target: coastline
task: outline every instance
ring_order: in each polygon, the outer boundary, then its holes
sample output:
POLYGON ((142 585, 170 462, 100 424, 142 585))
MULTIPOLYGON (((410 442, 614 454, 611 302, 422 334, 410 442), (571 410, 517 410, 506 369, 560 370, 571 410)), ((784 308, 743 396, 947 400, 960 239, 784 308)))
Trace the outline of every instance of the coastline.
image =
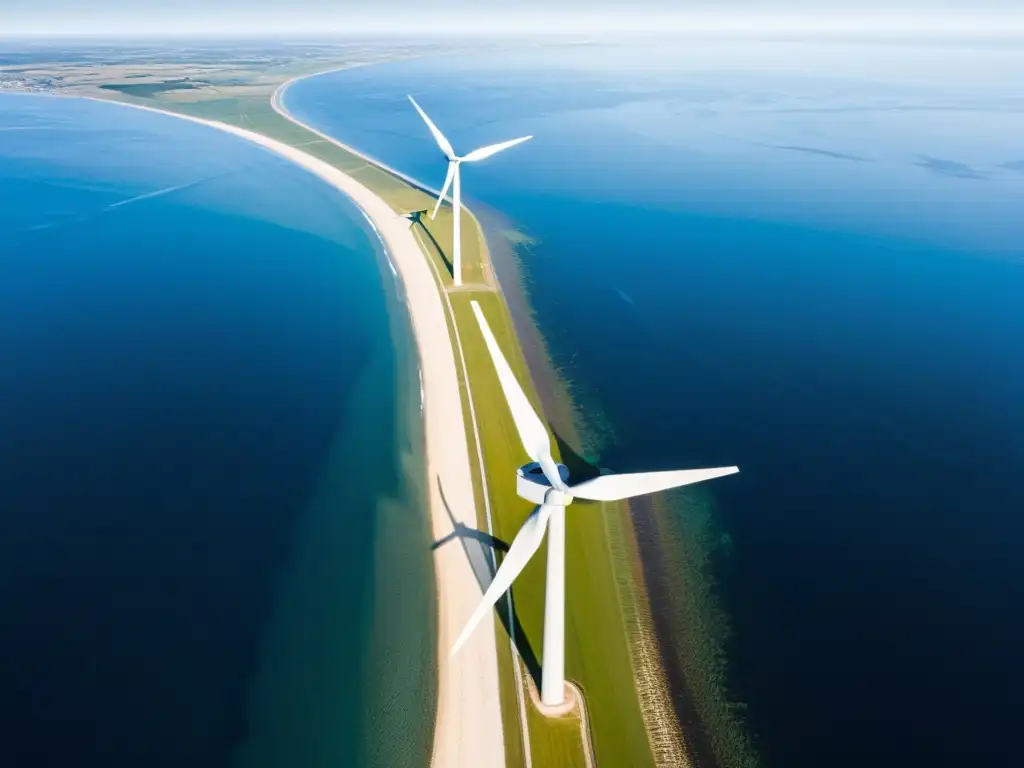
MULTIPOLYGON (((280 101, 287 89, 299 81, 358 67, 337 67, 322 71, 308 74, 299 75, 288 80, 276 87, 270 98, 270 105, 275 112, 282 117, 326 141, 335 145, 396 177, 413 187, 435 197, 440 196, 440 190, 433 188, 369 155, 326 134, 300 120, 287 111, 280 101)), ((468 210, 464 204, 463 209, 468 210)))
MULTIPOLYGON (((281 100, 288 88, 300 81, 357 67, 337 67, 323 71, 295 76, 277 86, 270 97, 270 105, 274 112, 291 123, 356 157, 361 159, 414 188, 435 198, 440 196, 441 191, 399 170, 368 154, 329 135, 298 119, 285 108, 281 100)), ((493 253, 487 230, 465 201, 462 201, 462 210, 469 218, 479 232, 485 248, 489 253, 493 253)), ((496 273, 494 279, 500 293, 504 294, 496 273)))
MULTIPOLYGON (((580 427, 585 431, 594 425, 575 423, 580 415, 572 402, 572 385, 553 364, 543 339, 535 325, 529 301, 523 265, 513 243, 506 243, 506 238, 492 227, 483 225, 481 219, 464 206, 464 214, 468 214, 476 225, 485 253, 489 253, 494 281, 512 320, 531 376, 545 386, 538 387, 542 408, 550 413, 559 435, 559 448, 567 462, 582 465, 587 461, 575 452, 589 448, 589 439, 581 434, 580 427)), ((403 301, 403 285, 408 288, 406 270, 391 257, 396 253, 378 225, 395 225, 408 234, 405 223, 391 205, 331 163, 261 134, 214 120, 114 99, 83 96, 95 100, 116 103, 187 119, 232 133, 281 154, 326 180, 353 200, 363 212, 385 246, 385 253, 398 287, 399 301, 403 301), (381 204, 376 215, 371 215, 356 194, 350 193, 348 186, 338 184, 294 156, 301 156, 317 166, 327 166, 328 175, 346 177, 348 185, 354 185, 375 198, 381 204)), ((639 556, 636 526, 628 508, 609 507, 606 513, 616 518, 615 524, 605 526, 612 550, 612 559, 617 573, 616 580, 620 582, 619 607, 625 610, 631 606, 624 604, 638 598, 641 602, 647 599, 648 589, 642 577, 642 564, 635 561, 639 556)), ((270 106, 281 118, 359 158, 414 189, 436 196, 438 191, 360 151, 342 143, 291 116, 279 101, 288 87, 299 80, 349 68, 342 66, 318 72, 298 75, 277 86, 270 99, 270 106)), ((645 636, 649 638, 646 625, 637 630, 637 621, 645 625, 650 621, 649 611, 640 611, 644 616, 630 615, 625 625, 634 661, 634 677, 639 688, 641 679, 650 679, 651 675, 666 678, 666 669, 651 669, 649 647, 645 655, 648 663, 640 664, 635 652, 645 636)), ((445 608, 440 605, 438 659, 440 681, 438 695, 433 764, 444 764, 440 745, 450 702, 445 702, 444 685, 446 655, 443 651, 444 642, 445 608)), ((438 539, 451 532, 451 521, 442 510, 440 522, 436 511, 443 508, 443 500, 438 504, 435 478, 437 474, 432 467, 425 478, 430 488, 431 522, 438 539)), ((415 322, 415 310, 412 302, 406 299, 422 364, 425 354, 415 322)), ((648 738, 652 752, 666 754, 657 746, 665 735, 653 732, 648 722, 648 738)), ((416 255, 427 272, 433 267, 429 258, 425 258, 421 248, 413 239, 416 255)), ((439 603, 444 599, 443 574, 438 570, 436 574, 439 603)), ((443 285, 431 286, 438 304, 445 295, 443 285)), ((673 720, 668 728, 682 738, 680 722, 673 720)), ((424 378, 423 396, 429 403, 431 387, 424 378)), ((426 454, 428 468, 437 452, 428 447, 426 454)), ((454 701, 460 706, 461 687, 455 687, 454 701)), ((521 712, 525 743, 530 738, 525 731, 525 712, 521 712)), ((424 422, 428 421, 432 408, 424 408, 424 422)), ((475 522, 475 516, 471 513, 459 519, 475 522)), ((492 752, 485 764, 492 765, 497 763, 492 752)), ((457 405, 460 420, 465 418, 465 412, 457 405)), ((505 742, 516 737, 508 732, 504 736, 505 742)), ((655 757, 655 763, 661 765, 671 764, 655 757)), ((424 423, 424 431, 429 439, 430 427, 424 423)), ((459 610, 458 616, 468 614, 471 609, 459 610)), ((466 498, 474 497, 471 489, 466 498)), ((485 220, 491 213, 485 209, 485 220)), ((526 760, 529 766, 528 742, 526 760)), ((449 358, 453 346, 449 343, 449 358)), ((464 764, 474 764, 470 758, 464 764)), ((444 498, 452 498, 449 491, 444 498)), ((483 502, 487 503, 486 489, 483 502)), ((481 461, 480 471, 485 471, 481 461)), ((468 726, 458 726, 464 731, 468 726)), ((628 610, 633 615, 638 611, 628 610)))
MULTIPOLYGON (((437 269, 427 254, 421 250, 424 261, 430 263, 437 281, 437 289, 444 297, 444 302, 450 324, 450 333, 459 352, 461 380, 466 392, 463 414, 469 414, 468 430, 463 426, 466 436, 472 433, 476 456, 476 476, 480 484, 480 504, 487 527, 486 534, 493 536, 495 532, 491 511, 487 475, 467 367, 453 307, 437 269)), ((514 704, 504 698, 502 705, 505 723, 510 719, 509 706, 515 706, 514 719, 518 721, 520 734, 507 736, 505 757, 514 762, 521 758, 525 768, 531 768, 532 764, 526 695, 527 682, 514 638, 510 637, 507 654, 503 649, 497 658, 500 674, 504 676, 511 672, 515 685, 514 704), (517 757, 517 748, 521 750, 517 757)), ((440 197, 440 191, 309 125, 288 112, 281 100, 287 89, 296 82, 321 75, 344 70, 344 67, 296 76, 277 86, 271 96, 270 106, 279 116, 327 142, 359 158, 417 190, 434 197, 440 197)), ((478 219, 463 202, 463 211, 477 228, 483 253, 489 256, 490 251, 486 230, 478 219)), ((490 275, 499 296, 503 294, 492 265, 490 275)), ((510 596, 508 622, 511 627, 515 618, 510 596)), ((490 568, 495 571, 498 565, 492 551, 490 568)), ((580 712, 585 714, 585 706, 580 696, 580 712)), ((471 522, 480 523, 480 517, 473 517, 471 522)), ((439 655, 444 655, 439 645, 439 655)))
MULTIPOLYGON (((645 578, 648 570, 643 558, 645 547, 657 546, 641 540, 642 522, 628 503, 606 505, 605 517, 610 557, 616 574, 616 592, 630 646, 634 678, 652 756, 656 766, 688 766, 701 763, 703 755, 678 714, 673 700, 667 643, 658 631, 650 603, 651 587, 645 578)), ((463 200, 463 211, 476 225, 491 266, 490 274, 509 312, 518 342, 544 413, 548 416, 562 459, 579 478, 598 474, 598 469, 582 454, 599 453, 600 436, 608 427, 585 418, 574 401, 572 384, 553 362, 548 346, 538 327, 529 296, 527 276, 517 246, 500 233, 502 226, 509 223, 501 213, 481 204, 480 215, 474 214, 463 200)), ((436 196, 441 192, 296 118, 280 102, 287 88, 298 81, 338 71, 344 68, 297 76, 276 87, 270 104, 277 114, 423 192, 436 196)), ((580 688, 580 682, 567 677, 568 682, 580 688)), ((590 731, 584 716, 584 731, 590 731)))
MULTIPOLYGON (((476 520, 473 485, 455 357, 439 290, 429 265, 407 224, 382 198, 341 170, 301 150, 258 133, 224 123, 126 102, 93 98, 98 101, 159 113, 230 133, 284 157, 317 176, 348 197, 361 210, 384 247, 390 265, 401 282, 419 357, 422 382, 425 449, 431 526, 436 540, 452 533, 451 517, 472 527, 476 520)), ((454 547, 438 547, 434 553, 438 606, 438 696, 431 765, 448 767, 504 766, 505 745, 499 702, 496 639, 493 624, 484 624, 464 647, 455 663, 446 653, 461 630, 462 618, 471 613, 479 599, 477 583, 467 559, 454 547)))

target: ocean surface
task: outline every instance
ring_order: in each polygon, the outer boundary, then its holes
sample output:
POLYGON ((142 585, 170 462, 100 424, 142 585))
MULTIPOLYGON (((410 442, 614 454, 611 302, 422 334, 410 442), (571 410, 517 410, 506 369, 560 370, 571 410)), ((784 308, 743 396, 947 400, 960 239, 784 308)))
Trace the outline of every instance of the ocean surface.
MULTIPOLYGON (((742 473, 677 498, 672 513, 685 531, 690 518, 711 509, 709 578, 731 631, 725 643, 729 698, 746 705, 741 715, 762 764, 774 768, 1007 764, 1018 763, 1020 696, 1024 683, 1024 279, 1024 48, 983 44, 687 42, 683 45, 580 45, 398 62, 300 80, 284 96, 295 116, 437 188, 444 178, 444 161, 405 95, 414 95, 460 152, 529 133, 536 139, 464 170, 464 195, 508 215, 530 243, 518 251, 537 321, 588 420, 604 424, 586 450, 603 465, 622 471, 737 463, 742 473)), ((665 540, 665 550, 692 551, 685 541, 665 540)))
POLYGON ((0 765, 21 768, 68 766, 127 768, 423 765, 432 723, 434 645, 428 532, 415 476, 420 457, 418 384, 408 328, 378 241, 353 203, 301 169, 236 137, 169 117, 88 101, 0 95, 0 429, 0 765))

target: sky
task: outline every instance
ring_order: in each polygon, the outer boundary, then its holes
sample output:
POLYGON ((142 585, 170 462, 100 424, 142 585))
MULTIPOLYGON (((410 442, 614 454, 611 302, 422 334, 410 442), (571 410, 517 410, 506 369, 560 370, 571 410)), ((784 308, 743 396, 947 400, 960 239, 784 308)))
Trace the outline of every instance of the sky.
POLYGON ((312 34, 321 33, 398 34, 503 32, 507 33, 562 32, 569 34, 658 30, 810 33, 947 34, 961 32, 1003 35, 1024 35, 1024 0, 717 0, 635 0, 631 3, 602 0, 381 0, 35 0, 0 0, 0 37, 12 35, 127 34, 312 34))

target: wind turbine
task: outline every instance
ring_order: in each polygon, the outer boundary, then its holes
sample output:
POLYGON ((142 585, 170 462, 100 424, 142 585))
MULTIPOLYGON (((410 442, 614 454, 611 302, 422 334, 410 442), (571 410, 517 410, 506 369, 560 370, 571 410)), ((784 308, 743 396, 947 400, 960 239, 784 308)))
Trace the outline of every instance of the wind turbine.
POLYGON ((496 369, 500 384, 511 411, 521 442, 532 462, 519 468, 517 475, 517 495, 539 505, 527 519, 512 542, 493 580, 452 649, 454 655, 513 582, 539 548, 547 531, 548 535, 541 696, 544 705, 555 707, 564 702, 565 508, 576 498, 599 501, 616 501, 732 474, 739 471, 736 466, 715 468, 627 474, 603 474, 575 485, 568 485, 569 469, 553 460, 548 432, 517 381, 477 303, 473 300, 472 307, 496 369))
POLYGON ((460 163, 480 161, 508 148, 529 140, 533 136, 527 136, 479 148, 461 157, 456 155, 451 144, 422 109, 410 94, 409 99, 426 124, 448 161, 447 173, 441 192, 431 216, 433 221, 442 201, 445 197, 450 185, 453 191, 453 277, 455 286, 461 285, 461 230, 460 226, 461 208, 461 192, 460 163))

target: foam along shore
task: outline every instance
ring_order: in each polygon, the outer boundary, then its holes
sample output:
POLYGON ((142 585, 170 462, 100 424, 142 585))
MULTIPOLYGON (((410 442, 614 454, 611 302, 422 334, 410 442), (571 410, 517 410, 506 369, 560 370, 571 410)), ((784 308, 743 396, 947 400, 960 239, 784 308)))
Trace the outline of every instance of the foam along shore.
MULTIPOLYGON (((439 288, 426 258, 407 223, 381 197, 337 168, 298 149, 255 132, 222 123, 132 104, 96 99, 105 103, 164 114, 225 131, 268 149, 305 168, 348 196, 360 207, 384 245, 393 269, 401 279, 419 356, 422 386, 429 509, 435 541, 453 532, 445 501, 454 519, 475 529, 477 521, 470 463, 455 357, 439 288)), ((431 765, 437 768, 504 768, 505 755, 500 706, 496 637, 493 622, 485 622, 453 660, 448 651, 480 599, 480 587, 467 558, 458 546, 436 548, 434 555, 438 605, 438 698, 431 765)))

